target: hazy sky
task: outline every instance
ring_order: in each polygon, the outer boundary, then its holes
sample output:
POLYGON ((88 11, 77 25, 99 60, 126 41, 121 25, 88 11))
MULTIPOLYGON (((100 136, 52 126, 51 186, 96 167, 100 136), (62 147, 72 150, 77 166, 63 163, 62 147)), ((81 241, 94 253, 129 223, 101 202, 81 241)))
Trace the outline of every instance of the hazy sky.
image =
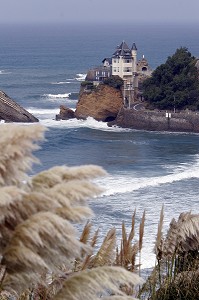
POLYGON ((44 23, 71 22, 100 22, 104 23, 111 22, 127 22, 131 21, 148 22, 160 21, 165 22, 199 22, 199 0, 120 0, 0 0, 0 23, 25 23, 40 22, 44 23))

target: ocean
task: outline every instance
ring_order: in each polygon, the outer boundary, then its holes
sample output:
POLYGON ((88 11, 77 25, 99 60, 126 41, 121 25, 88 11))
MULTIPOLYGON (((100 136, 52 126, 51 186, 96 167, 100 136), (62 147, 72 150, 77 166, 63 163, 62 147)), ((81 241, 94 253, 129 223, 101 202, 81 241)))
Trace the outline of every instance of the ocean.
POLYGON ((33 114, 39 118, 41 124, 47 126, 46 139, 41 145, 41 149, 34 153, 43 164, 33 166, 33 174, 56 165, 65 165, 72 166, 86 164, 96 164, 102 166, 109 174, 104 178, 98 179, 97 183, 105 188, 104 194, 88 202, 96 215, 92 220, 93 230, 100 227, 100 240, 104 239, 106 232, 115 225, 119 237, 121 233, 121 225, 124 220, 128 231, 131 225, 131 217, 136 208, 137 239, 140 219, 144 210, 146 210, 146 218, 142 259, 142 267, 147 268, 153 266, 155 260, 153 252, 160 210, 163 204, 165 212, 164 229, 165 234, 172 218, 177 218, 181 212, 191 211, 198 214, 199 192, 199 134, 140 131, 115 127, 110 129, 106 123, 98 122, 90 118, 82 120, 55 121, 55 116, 59 111, 59 106, 63 104, 73 109, 76 105, 81 81, 85 78, 88 69, 101 64, 103 59, 112 55, 117 45, 125 40, 130 47, 134 41, 138 49, 138 59, 144 55, 153 69, 162 63, 180 47, 187 47, 194 56, 199 56, 199 39, 197 26, 193 25, 135 24, 100 24, 90 25, 86 24, 32 25, 2 25, 0 29, 0 89, 33 114))

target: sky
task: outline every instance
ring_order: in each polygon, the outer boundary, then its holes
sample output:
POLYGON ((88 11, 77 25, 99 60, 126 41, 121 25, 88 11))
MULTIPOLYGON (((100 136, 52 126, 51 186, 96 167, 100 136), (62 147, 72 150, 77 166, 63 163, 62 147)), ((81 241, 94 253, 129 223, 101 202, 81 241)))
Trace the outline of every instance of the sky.
POLYGON ((184 23, 188 23, 199 22, 199 0, 119 0, 0 0, 0 23, 63 23, 72 22, 77 23, 81 22, 88 23, 113 23, 117 22, 121 23, 128 22, 136 22, 153 23, 157 22, 184 23))

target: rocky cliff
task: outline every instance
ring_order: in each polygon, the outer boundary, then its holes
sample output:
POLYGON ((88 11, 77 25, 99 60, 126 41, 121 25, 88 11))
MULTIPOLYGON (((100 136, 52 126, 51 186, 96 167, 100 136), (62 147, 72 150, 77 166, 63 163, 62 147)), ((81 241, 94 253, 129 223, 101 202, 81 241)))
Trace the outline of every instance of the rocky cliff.
POLYGON ((72 109, 65 107, 67 106, 62 105, 60 106, 60 110, 59 114, 56 115, 56 119, 57 121, 60 120, 66 120, 70 119, 75 118, 74 111, 72 109))
POLYGON ((92 117, 98 121, 104 121, 106 122, 114 120, 123 104, 122 92, 120 90, 104 84, 101 84, 90 90, 84 87, 81 87, 79 98, 76 108, 75 115, 76 118, 81 118, 85 119, 89 116, 92 117))
POLYGON ((0 120, 2 120, 6 122, 38 122, 38 119, 36 118, 31 114, 23 108, 10 98, 2 91, 0 91, 0 120))
POLYGON ((131 109, 121 108, 120 112, 118 113, 117 117, 114 122, 109 122, 108 125, 111 126, 116 125, 120 127, 136 129, 140 130, 157 131, 183 132, 192 132, 199 133, 199 113, 187 111, 178 113, 170 113, 169 115, 164 112, 147 111, 143 110, 144 111, 138 111, 131 109))

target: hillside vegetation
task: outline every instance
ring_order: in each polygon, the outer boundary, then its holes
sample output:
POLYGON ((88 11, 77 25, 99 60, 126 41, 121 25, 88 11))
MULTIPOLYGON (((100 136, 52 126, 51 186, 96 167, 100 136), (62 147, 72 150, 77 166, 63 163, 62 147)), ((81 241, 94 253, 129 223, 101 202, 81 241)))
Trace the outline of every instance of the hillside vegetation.
POLYGON ((151 108, 166 109, 184 109, 199 110, 199 84, 198 71, 196 67, 196 58, 187 50, 189 49, 183 47, 176 50, 176 51, 173 55, 168 57, 165 63, 157 67, 155 71, 153 72, 151 77, 146 80, 143 84, 143 94, 144 98, 151 108))

